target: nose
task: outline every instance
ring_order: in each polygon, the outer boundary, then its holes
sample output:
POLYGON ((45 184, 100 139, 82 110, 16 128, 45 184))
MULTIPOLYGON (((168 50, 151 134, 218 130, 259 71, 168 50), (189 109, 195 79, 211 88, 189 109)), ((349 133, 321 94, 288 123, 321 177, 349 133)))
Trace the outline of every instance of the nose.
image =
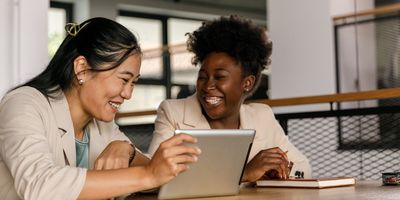
POLYGON ((125 85, 122 91, 121 92, 121 96, 125 99, 130 99, 132 95, 133 91, 133 86, 131 85, 125 85))
POLYGON ((206 81, 206 85, 205 86, 207 87, 204 87, 208 90, 212 90, 216 88, 215 85, 215 80, 211 78, 206 81))

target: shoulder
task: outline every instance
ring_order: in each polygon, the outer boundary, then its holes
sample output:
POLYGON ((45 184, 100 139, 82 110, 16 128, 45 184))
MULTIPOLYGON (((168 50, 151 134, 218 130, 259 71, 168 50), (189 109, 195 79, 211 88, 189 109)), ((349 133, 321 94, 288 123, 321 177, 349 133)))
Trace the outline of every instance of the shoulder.
POLYGON ((185 99, 166 99, 168 100, 163 100, 160 105, 160 107, 166 106, 171 107, 178 107, 184 104, 185 99))
POLYGON ((243 104, 243 107, 246 113, 250 113, 256 115, 274 115, 272 110, 271 107, 265 104, 257 103, 251 103, 249 104, 243 104))
POLYGON ((181 112, 183 111, 186 99, 169 99, 161 102, 159 107, 158 109, 159 111, 162 110, 166 112, 181 112))
POLYGON ((29 99, 35 101, 41 101, 45 100, 46 102, 46 97, 36 89, 32 87, 26 86, 24 86, 13 90, 6 94, 2 100, 2 102, 7 101, 10 99, 29 99))
POLYGON ((16 89, 6 94, 1 101, 0 105, 0 109, 4 109, 8 107, 12 107, 21 109, 31 106, 29 107, 34 107, 37 109, 45 107, 49 107, 49 103, 47 98, 44 95, 34 88, 26 86, 24 86, 16 89))
POLYGON ((31 87, 22 87, 12 91, 5 95, 0 104, 0 121, 2 121, 2 127, 19 126, 23 123, 24 124, 29 123, 30 126, 35 126, 40 124, 47 123, 52 119, 52 113, 50 105, 46 97, 37 90, 31 87))

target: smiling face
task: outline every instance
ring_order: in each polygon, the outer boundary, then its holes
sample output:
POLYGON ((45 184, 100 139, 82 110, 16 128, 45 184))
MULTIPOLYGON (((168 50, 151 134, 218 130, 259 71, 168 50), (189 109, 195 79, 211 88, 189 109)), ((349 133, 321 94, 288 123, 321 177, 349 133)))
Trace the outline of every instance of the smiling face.
POLYGON ((199 71, 196 88, 197 88, 197 97, 208 120, 223 120, 230 119, 239 120, 239 113, 240 107, 244 100, 245 95, 245 91, 253 86, 253 76, 242 77, 242 70, 240 64, 235 61, 232 57, 225 53, 210 53, 204 60, 199 71))
POLYGON ((133 54, 117 67, 111 70, 100 72, 95 72, 85 71, 86 75, 83 75, 84 82, 79 91, 79 97, 83 111, 90 117, 96 118, 97 120, 106 121, 108 122, 113 120, 121 104, 126 100, 131 98, 135 83, 138 81, 141 62, 141 56, 138 54, 133 54))

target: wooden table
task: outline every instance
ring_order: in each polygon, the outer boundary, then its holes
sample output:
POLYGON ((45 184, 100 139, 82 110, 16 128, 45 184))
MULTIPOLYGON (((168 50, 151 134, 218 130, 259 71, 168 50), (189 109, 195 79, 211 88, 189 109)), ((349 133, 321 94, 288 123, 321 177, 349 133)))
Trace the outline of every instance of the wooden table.
MULTIPOLYGON (((204 198, 196 198, 199 200, 304 200, 316 200, 320 199, 329 200, 400 200, 400 186, 382 186, 381 181, 358 181, 355 186, 321 189, 310 189, 288 188, 259 188, 251 187, 248 185, 242 185, 240 191, 239 195, 233 196, 214 197, 204 198)), ((158 196, 154 194, 150 195, 149 194, 143 195, 133 195, 127 198, 130 200, 156 200, 158 196)))

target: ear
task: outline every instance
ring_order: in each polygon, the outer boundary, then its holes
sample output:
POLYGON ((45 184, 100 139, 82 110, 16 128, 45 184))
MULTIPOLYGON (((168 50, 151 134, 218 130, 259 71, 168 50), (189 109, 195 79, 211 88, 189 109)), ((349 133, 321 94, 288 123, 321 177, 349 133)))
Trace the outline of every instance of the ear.
POLYGON ((74 61, 74 73, 77 79, 77 80, 81 80, 85 81, 86 75, 86 71, 88 70, 88 66, 86 58, 83 56, 78 56, 74 61))
POLYGON ((243 90, 246 92, 248 92, 252 90, 255 84, 255 81, 256 79, 254 75, 248 75, 250 76, 246 76, 244 79, 243 84, 243 90))

